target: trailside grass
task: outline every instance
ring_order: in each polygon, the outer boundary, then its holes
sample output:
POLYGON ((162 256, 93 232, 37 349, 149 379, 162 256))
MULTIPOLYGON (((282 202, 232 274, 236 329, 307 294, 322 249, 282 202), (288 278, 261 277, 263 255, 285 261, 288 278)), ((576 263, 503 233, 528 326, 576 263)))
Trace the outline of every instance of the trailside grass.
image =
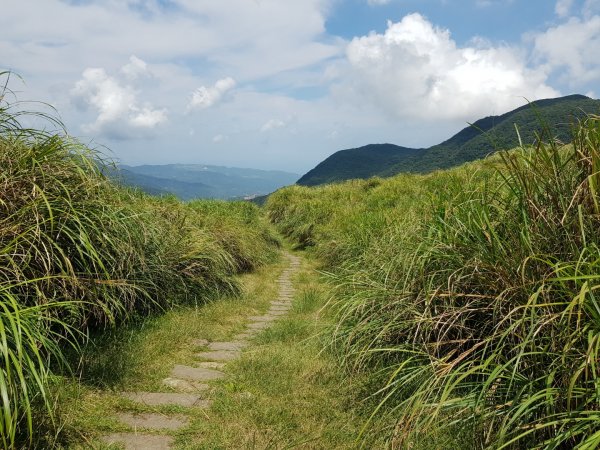
MULTIPOLYGON (((2 448, 47 447, 61 431, 53 417, 55 410, 60 408, 48 389, 55 373, 68 372, 65 351, 78 351, 89 336, 144 316, 163 313, 179 305, 199 305, 217 297, 236 294, 238 287, 232 276, 252 270, 271 261, 278 252, 278 241, 256 207, 247 203, 203 202, 183 203, 172 197, 157 198, 115 185, 103 175, 108 163, 101 154, 70 137, 57 120, 42 114, 25 112, 4 84, 0 94, 0 442, 2 448), (30 129, 21 123, 42 120, 45 129, 30 129)), ((0 73, 0 80, 9 76, 5 73, 0 73)))
POLYGON ((454 169, 426 175, 402 175, 387 179, 359 180, 312 189, 295 186, 272 194, 266 206, 272 222, 299 247, 310 247, 329 275, 338 315, 329 340, 347 372, 363 374, 370 380, 362 395, 376 401, 372 420, 385 416, 397 422, 387 437, 390 448, 589 449, 600 447, 600 370, 600 302, 596 294, 600 285, 600 116, 591 115, 573 126, 572 145, 560 143, 547 128, 538 135, 535 143, 454 169))

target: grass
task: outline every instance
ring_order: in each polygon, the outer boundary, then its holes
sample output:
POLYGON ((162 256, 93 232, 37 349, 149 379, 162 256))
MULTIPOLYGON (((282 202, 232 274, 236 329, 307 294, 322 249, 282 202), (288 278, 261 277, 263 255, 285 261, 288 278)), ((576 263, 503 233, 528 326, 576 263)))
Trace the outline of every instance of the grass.
POLYGON ((330 276, 339 313, 330 343, 349 373, 365 373, 369 380, 361 395, 374 401, 373 418, 387 417, 398 424, 386 437, 390 448, 498 448, 595 449, 600 443, 598 347, 600 319, 597 295, 600 254, 598 236, 598 165, 600 150, 600 117, 591 115, 573 127, 573 142, 568 146, 554 140, 547 130, 535 143, 479 162, 425 176, 407 175, 385 180, 373 179, 311 189, 294 187, 276 193, 266 204, 270 219, 300 247, 310 247, 330 276))
MULTIPOLYGON (((115 186, 103 174, 108 163, 102 155, 71 138, 58 121, 45 114, 27 112, 6 86, 0 94, 0 365, 0 439, 4 448, 34 445, 37 439, 52 439, 60 430, 52 419, 56 403, 49 395, 48 386, 54 372, 63 372, 64 351, 73 348, 76 353, 87 336, 137 318, 165 311, 182 304, 197 306, 218 296, 234 294, 240 289, 232 276, 266 264, 276 256, 278 241, 253 205, 218 202, 182 203, 173 198, 156 198, 115 186), (44 129, 29 129, 23 122, 41 122, 44 129)), ((11 75, 0 73, 0 79, 11 75)))
MULTIPOLYGON (((227 379, 213 383, 209 396, 214 400, 211 409, 148 408, 123 400, 117 395, 117 391, 164 390, 160 383, 174 364, 192 363, 198 346, 193 343, 195 339, 227 340, 244 329, 248 316, 264 313, 277 294, 276 281, 286 262, 259 268, 255 273, 239 276, 243 294, 193 308, 185 306, 174 309, 160 317, 148 318, 139 324, 93 338, 83 352, 87 367, 96 366, 92 374, 82 375, 81 383, 56 383, 54 394, 60 396, 62 408, 58 417, 63 428, 61 445, 67 448, 102 447, 96 439, 100 434, 125 430, 114 417, 118 411, 160 411, 166 414, 183 413, 191 419, 189 427, 174 433, 176 448, 195 449, 264 449, 305 448, 310 449, 359 448, 358 434, 365 419, 359 403, 355 403, 355 387, 360 380, 341 377, 335 358, 323 350, 322 334, 333 317, 322 310, 327 298, 312 263, 305 261, 294 282, 298 289, 292 311, 268 330, 257 336, 239 360, 227 364, 227 379), (115 380, 115 364, 122 376, 115 380)), ((382 445, 377 435, 370 435, 369 444, 382 445)))

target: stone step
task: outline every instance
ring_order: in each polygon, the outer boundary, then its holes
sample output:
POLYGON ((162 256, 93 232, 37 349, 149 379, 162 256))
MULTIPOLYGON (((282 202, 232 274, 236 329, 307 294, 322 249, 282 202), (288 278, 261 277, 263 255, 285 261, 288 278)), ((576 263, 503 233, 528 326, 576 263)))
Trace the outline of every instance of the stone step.
POLYGON ((131 433, 114 433, 112 434, 106 435, 101 438, 102 442, 108 445, 121 444, 119 445, 124 446, 125 450, 169 450, 171 447, 174 441, 172 436, 131 433))
POLYGON ((163 385, 182 392, 192 393, 197 392, 201 392, 209 389, 209 385, 207 384, 192 381, 169 377, 163 380, 163 385))
POLYGON ((219 379, 224 378, 226 374, 218 370, 211 369, 199 367, 193 367, 182 365, 176 365, 171 372, 171 377, 176 378, 193 381, 207 381, 219 379))
POLYGON ((142 428, 160 430, 177 430, 183 428, 188 425, 189 419, 182 417, 176 417, 155 413, 118 413, 117 417, 119 421, 128 426, 135 429, 142 428))
POLYGON ((223 370, 226 364, 223 362, 207 361, 204 361, 197 363, 197 367, 218 370, 223 370))
POLYGON ((266 314, 262 316, 252 316, 248 317, 248 320, 251 320, 255 322, 272 322, 274 321, 274 317, 268 314, 266 314))
POLYGON ((250 345, 246 342, 240 341, 231 341, 229 342, 213 342, 208 345, 208 348, 213 351, 222 350, 231 351, 240 350, 250 345))
POLYGON ((230 351, 220 350, 218 351, 203 352, 195 354, 195 357, 207 360, 214 361, 230 361, 239 358, 240 354, 240 351, 230 351))
POLYGON ((270 307, 270 311, 288 311, 292 308, 289 306, 288 306, 275 305, 270 307))
POLYGON ((145 392, 123 392, 121 396, 130 400, 150 406, 155 406, 176 405, 186 407, 198 407, 205 408, 210 406, 210 402, 201 398, 199 395, 184 393, 167 393, 145 392))

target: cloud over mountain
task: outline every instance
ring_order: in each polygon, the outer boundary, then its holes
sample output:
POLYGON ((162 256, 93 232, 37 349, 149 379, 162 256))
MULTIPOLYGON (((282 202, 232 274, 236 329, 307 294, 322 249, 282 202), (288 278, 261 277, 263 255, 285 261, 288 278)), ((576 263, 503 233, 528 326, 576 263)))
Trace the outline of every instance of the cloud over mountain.
POLYGON ((347 51, 350 78, 349 91, 359 102, 372 102, 388 113, 396 117, 418 117, 434 119, 465 119, 494 111, 504 111, 522 104, 524 97, 534 100, 558 95, 557 91, 546 84, 547 73, 541 68, 532 68, 527 66, 525 55, 517 49, 506 46, 495 46, 480 39, 467 46, 459 46, 452 38, 449 30, 434 26, 423 16, 415 13, 406 16, 398 23, 389 22, 387 29, 383 34, 374 33, 353 39, 348 46, 347 51))

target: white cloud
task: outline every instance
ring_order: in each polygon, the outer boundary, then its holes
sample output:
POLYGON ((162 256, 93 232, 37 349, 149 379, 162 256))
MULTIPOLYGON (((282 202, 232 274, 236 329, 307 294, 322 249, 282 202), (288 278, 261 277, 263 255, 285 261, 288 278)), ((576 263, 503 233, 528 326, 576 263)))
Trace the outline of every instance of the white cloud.
MULTIPOLYGON (((133 86, 124 83, 117 77, 108 75, 104 68, 88 68, 83 71, 82 77, 75 85, 71 92, 72 97, 76 105, 81 109, 92 109, 97 115, 94 122, 86 124, 82 127, 85 132, 104 134, 110 137, 125 138, 140 135, 134 130, 150 130, 167 120, 167 112, 163 109, 155 109, 148 103, 140 103, 137 97, 137 92, 133 86)), ((144 62, 136 58, 134 62, 138 67, 145 66, 144 62)), ((127 76, 128 70, 127 65, 120 69, 127 76)))
POLYGON ((153 128, 167 120, 167 115, 165 110, 155 110, 148 107, 145 107, 140 110, 136 108, 134 113, 130 118, 130 123, 134 126, 142 128, 153 128))
POLYGON ((600 80, 600 62, 597 57, 600 47, 600 16, 593 16, 587 19, 571 18, 566 22, 534 36, 534 55, 538 62, 546 66, 547 70, 560 72, 564 80, 572 87, 577 87, 593 81, 600 80))
POLYGON ((188 105, 188 110, 210 108, 219 102, 227 92, 233 89, 236 85, 235 79, 228 77, 218 80, 213 87, 202 86, 194 91, 191 99, 188 105))
POLYGON ((271 131, 276 129, 285 127, 287 124, 283 120, 277 119, 270 119, 261 127, 260 131, 263 133, 271 131))
POLYGON ((389 4, 392 1, 390 0, 367 0, 368 4, 372 6, 383 5, 389 4))
POLYGON ((149 75, 148 64, 142 60, 134 55, 131 55, 129 61, 129 62, 121 68, 121 72, 130 80, 134 80, 144 76, 149 75))
POLYGON ((560 17, 566 17, 570 14, 573 4, 574 0, 557 0, 556 4, 555 5, 555 13, 560 17))
POLYGON ((338 93, 344 96, 353 96, 358 103, 372 102, 394 117, 409 117, 425 119, 471 120, 479 115, 504 112, 523 104, 523 96, 531 100, 555 96, 559 93, 545 84, 546 74, 543 70, 528 68, 520 51, 504 46, 494 47, 480 40, 470 46, 460 47, 452 40, 448 30, 435 27, 418 13, 405 16, 399 23, 389 22, 385 34, 374 33, 352 40, 347 49, 350 83, 343 82, 338 88, 338 93))

